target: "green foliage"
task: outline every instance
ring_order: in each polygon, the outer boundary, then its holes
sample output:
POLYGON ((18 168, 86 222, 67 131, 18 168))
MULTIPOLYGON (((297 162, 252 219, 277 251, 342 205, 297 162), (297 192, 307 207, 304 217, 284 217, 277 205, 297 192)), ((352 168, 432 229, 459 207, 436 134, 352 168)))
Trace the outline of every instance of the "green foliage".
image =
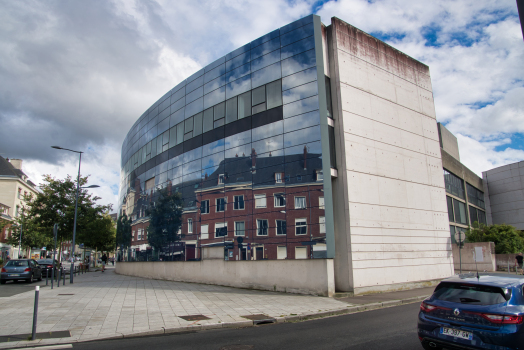
POLYGON ((131 237, 132 233, 131 226, 131 222, 128 218, 126 214, 119 216, 117 223, 116 234, 116 243, 118 249, 122 247, 127 248, 131 245, 131 237))
POLYGON ((148 241, 151 246, 157 249, 159 249, 168 243, 179 240, 178 233, 182 224, 182 212, 183 202, 180 193, 169 194, 167 189, 163 189, 158 192, 157 199, 152 207, 146 212, 150 217, 150 222, 147 230, 148 234, 148 241))
MULTIPOLYGON (((106 214, 100 215, 95 208, 91 208, 90 210, 90 218, 82 230, 77 232, 77 242, 82 242, 86 246, 94 248, 99 251, 113 251, 115 247, 116 230, 114 227, 113 222, 110 216, 106 214)), ((85 216, 87 220, 89 216, 85 216)))
POLYGON ((524 251, 524 234, 513 226, 505 224, 495 225, 489 225, 489 226, 475 222, 472 228, 465 232, 466 238, 466 242, 470 243, 475 242, 495 242, 495 254, 509 254, 524 251))
POLYGON ((26 208, 22 207, 18 216, 12 224, 11 229, 11 234, 7 240, 7 244, 18 247, 20 243, 20 234, 21 232, 21 245, 23 249, 29 249, 33 247, 50 247, 51 243, 50 237, 42 234, 39 226, 35 219, 30 217, 26 208))

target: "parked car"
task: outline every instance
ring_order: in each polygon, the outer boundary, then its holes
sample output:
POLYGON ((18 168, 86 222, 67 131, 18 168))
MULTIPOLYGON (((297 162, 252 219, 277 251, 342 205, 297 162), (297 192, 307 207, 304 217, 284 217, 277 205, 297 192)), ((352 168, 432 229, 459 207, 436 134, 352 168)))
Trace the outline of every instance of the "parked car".
POLYGON ((421 303, 418 319, 418 335, 424 349, 438 350, 443 348, 478 349, 514 349, 521 348, 524 343, 524 293, 523 295, 524 276, 495 274, 474 274, 456 276, 442 281, 435 289, 434 294, 421 303))
MULTIPOLYGON (((45 276, 51 277, 52 275, 52 269, 53 259, 39 259, 41 260, 37 260, 37 262, 41 267, 42 271, 42 275, 45 276)), ((61 264, 55 258, 55 276, 59 275, 57 273, 61 266, 61 264)))
POLYGON ((42 273, 40 265, 36 261, 32 259, 17 259, 8 261, 1 270, 0 277, 0 283, 5 284, 9 280, 17 281, 20 280, 25 280, 30 283, 33 282, 35 278, 41 281, 42 279, 42 273))

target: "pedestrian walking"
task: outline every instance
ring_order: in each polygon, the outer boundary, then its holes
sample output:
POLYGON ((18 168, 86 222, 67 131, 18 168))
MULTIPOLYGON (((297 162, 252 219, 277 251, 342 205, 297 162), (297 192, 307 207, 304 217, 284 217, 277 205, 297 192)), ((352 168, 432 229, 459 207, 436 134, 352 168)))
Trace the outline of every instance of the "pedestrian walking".
POLYGON ((113 256, 111 259, 112 266, 114 266, 115 262, 115 258, 113 256))
POLYGON ((104 253, 101 259, 102 261, 102 272, 106 271, 105 270, 105 268, 107 261, 107 257, 105 253, 104 253))
POLYGON ((523 261, 524 259, 523 254, 521 251, 515 258, 515 262, 516 268, 520 269, 520 274, 524 274, 523 267, 523 261))

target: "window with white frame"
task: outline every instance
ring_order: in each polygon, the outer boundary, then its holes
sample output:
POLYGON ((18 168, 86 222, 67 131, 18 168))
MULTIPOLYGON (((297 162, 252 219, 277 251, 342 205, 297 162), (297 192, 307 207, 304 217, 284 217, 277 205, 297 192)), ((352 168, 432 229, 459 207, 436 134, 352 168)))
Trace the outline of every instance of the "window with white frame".
POLYGON ((295 197, 295 209, 305 209, 306 207, 306 197, 295 197))
POLYGON ((201 201, 201 214, 208 214, 209 212, 209 200, 205 200, 201 201))
POLYGON ((225 175, 223 174, 219 174, 218 179, 218 184, 224 184, 225 179, 225 175))
POLYGON ((193 233, 193 220, 192 218, 188 218, 188 233, 193 233))
POLYGON ((295 219, 295 234, 298 235, 303 235, 307 234, 307 223, 305 218, 301 218, 299 219, 295 219))
POLYGON ((136 232, 134 229, 132 232, 132 241, 135 241, 135 236, 136 238, 135 234, 136 232))
POLYGON ((234 196, 234 209, 237 210, 243 210, 245 207, 244 200, 244 196, 242 195, 236 195, 238 196, 234 196))
POLYGON ((226 203, 226 198, 217 198, 216 201, 216 212, 223 212, 225 211, 226 203))
POLYGON ((275 174, 275 183, 282 183, 283 181, 283 173, 279 172, 278 172, 276 173, 275 174))
POLYGON ((285 199, 285 194, 283 193, 275 193, 274 196, 274 207, 285 207, 286 202, 285 199))
POLYGON ((257 194, 253 197, 255 197, 255 208, 266 208, 267 204, 266 198, 266 194, 257 194))
POLYGON ((323 181, 323 171, 321 170, 317 170, 316 173, 316 180, 319 181, 323 181))
POLYGON ((205 224, 201 225, 201 239, 209 239, 209 226, 208 224, 205 224))
POLYGON ((323 216, 319 217, 319 229, 321 234, 325 234, 326 233, 325 218, 326 217, 323 216))
POLYGON ((319 209, 325 209, 324 197, 319 197, 319 209))
POLYGON ((239 221, 241 222, 235 222, 235 230, 234 232, 235 236, 245 236, 245 222, 243 221, 239 221))
POLYGON ((16 207, 15 216, 19 216, 19 207, 17 204, 16 207))
POLYGON ((268 234, 268 220, 264 219, 257 219, 257 235, 260 236, 267 236, 268 234))
POLYGON ((286 235, 286 227, 287 225, 285 220, 276 220, 276 235, 286 235))
POLYGON ((215 223, 215 238, 218 238, 223 237, 227 235, 227 223, 215 223))

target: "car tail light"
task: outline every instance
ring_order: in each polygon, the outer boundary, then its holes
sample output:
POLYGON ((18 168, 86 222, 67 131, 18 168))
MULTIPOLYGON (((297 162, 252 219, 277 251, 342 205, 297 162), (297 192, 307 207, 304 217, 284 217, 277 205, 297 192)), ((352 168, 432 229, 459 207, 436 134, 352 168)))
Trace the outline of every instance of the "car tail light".
POLYGON ((426 303, 427 302, 422 302, 420 306, 420 309, 425 312, 430 312, 436 309, 437 309, 437 307, 426 303))
POLYGON ((482 317, 492 322, 492 323, 501 324, 521 324, 523 321, 523 316, 510 315, 490 314, 481 314, 482 317))
POLYGON ((8 271, 4 268, 1 268, 1 272, 5 272, 4 273, 8 271))
POLYGON ((32 271, 31 270, 31 268, 27 268, 23 271, 26 272, 32 271))
POLYGON ((47 268, 52 268, 52 265, 48 265, 47 268))

